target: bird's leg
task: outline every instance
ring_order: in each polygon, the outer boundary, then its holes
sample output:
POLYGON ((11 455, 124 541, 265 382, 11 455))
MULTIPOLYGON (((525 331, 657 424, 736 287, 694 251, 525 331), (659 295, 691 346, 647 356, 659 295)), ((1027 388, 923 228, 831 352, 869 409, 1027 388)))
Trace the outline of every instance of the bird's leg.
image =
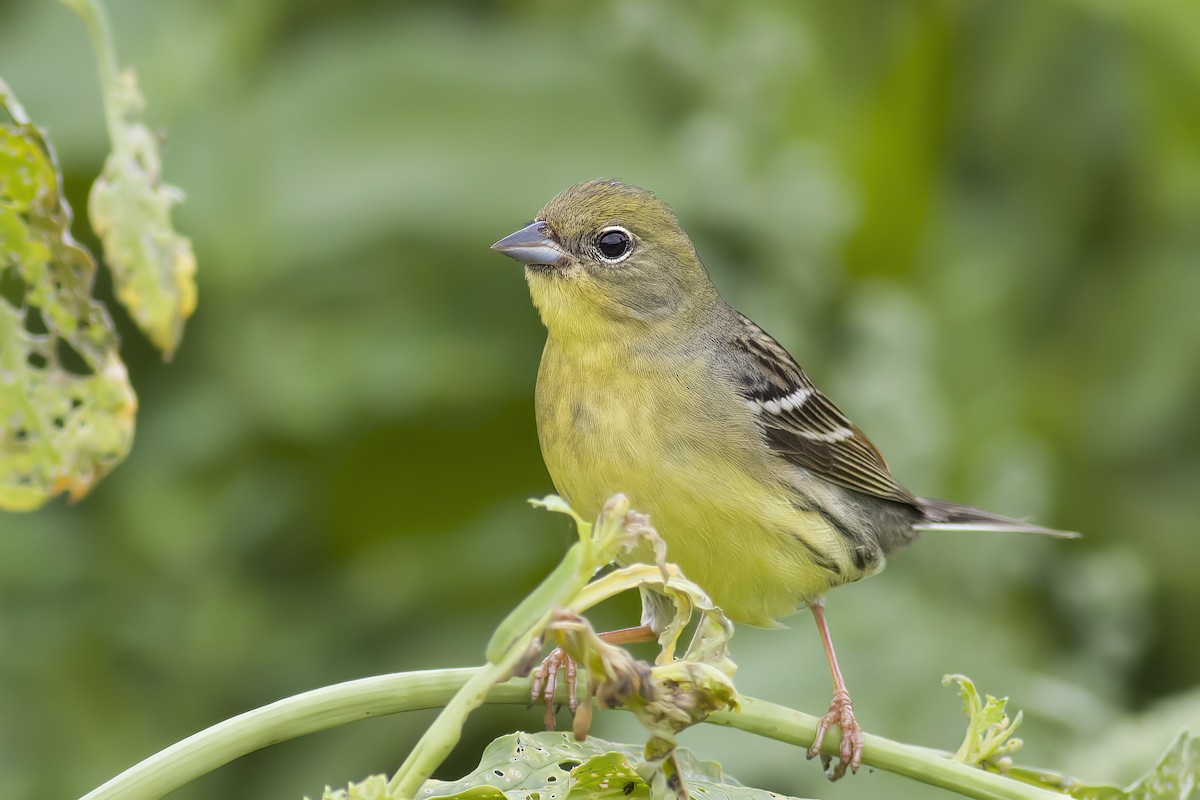
MULTIPOLYGON (((555 705, 554 700, 559 673, 564 673, 567 681, 568 707, 573 714, 578 708, 577 687, 577 664, 561 647, 556 647, 541 663, 533 673, 530 698, 531 704, 541 699, 545 705, 545 726, 547 730, 555 730, 555 705)), ((596 634, 602 640, 613 645, 646 642, 655 640, 657 635, 648 624, 596 634)))
POLYGON ((544 725, 547 730, 555 730, 555 705, 553 701, 557 686, 558 675, 560 671, 565 673, 567 682, 568 704, 573 713, 577 707, 577 667, 575 661, 560 647, 556 647, 541 663, 533 673, 530 703, 536 702, 540 695, 544 700, 545 706, 544 725))
POLYGON ((839 667, 824 613, 824 602, 821 598, 809 604, 823 642, 834 685, 834 694, 829 709, 819 722, 814 741, 807 754, 810 759, 819 755, 831 781, 835 781, 843 777, 848 767, 856 773, 861 763, 863 744, 863 732, 855 717, 851 704, 851 700, 839 667), (837 726, 842 732, 838 763, 830 773, 831 756, 819 753, 824 738, 830 726, 837 726))

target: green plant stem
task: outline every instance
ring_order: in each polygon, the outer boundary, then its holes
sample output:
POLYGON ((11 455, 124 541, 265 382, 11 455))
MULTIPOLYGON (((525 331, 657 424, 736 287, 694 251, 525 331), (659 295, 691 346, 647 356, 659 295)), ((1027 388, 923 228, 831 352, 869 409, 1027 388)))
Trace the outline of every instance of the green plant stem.
POLYGON ((389 791, 406 798, 414 797, 426 781, 448 756, 461 737, 461 733, 470 712, 486 702, 492 691, 513 672, 511 663, 504 662, 498 665, 489 663, 472 672, 462 687, 449 698, 439 716, 418 741, 388 785, 389 791))
MULTIPOLYGON (((863 764, 956 792, 965 796, 985 800, 1026 800, 1062 798, 1060 794, 952 760, 949 753, 899 742, 870 734, 864 734, 863 764)), ((706 721, 808 748, 814 740, 818 718, 786 707, 755 698, 741 696, 739 712, 716 712, 706 721)), ((823 751, 835 756, 841 739, 838 731, 832 731, 823 742, 823 751)))
POLYGON ((60 0, 83 20, 95 49, 107 129, 114 149, 121 149, 125 143, 125 127, 117 117, 119 104, 113 101, 113 95, 120 92, 119 69, 111 26, 105 9, 99 0, 60 0))
MULTIPOLYGON (((300 736, 363 719, 406 711, 443 707, 484 667, 391 674, 337 684, 287 698, 218 723, 153 755, 84 796, 84 800, 156 800, 199 777, 250 752, 300 736)), ((1062 795, 949 760, 944 753, 867 734, 864 741, 863 764, 983 800, 1061 800, 1062 795)), ((741 697, 741 711, 714 713, 708 721, 803 747, 812 743, 818 719, 813 716, 754 698, 741 697)), ((528 703, 529 680, 517 679, 493 687, 487 696, 487 703, 528 703)), ((835 754, 840 737, 833 735, 826 738, 825 750, 835 754)))
POLYGON ((438 766, 447 758, 459 740, 468 715, 487 700, 492 690, 513 675, 519 662, 526 658, 551 619, 553 610, 582 591, 598 567, 615 557, 615 552, 588 559, 591 529, 577 519, 580 524, 581 541, 572 546, 564 558, 550 575, 508 615, 497 629, 487 648, 488 663, 473 672, 461 689, 451 697, 437 718, 421 737, 388 784, 388 790, 403 798, 413 798, 438 766))

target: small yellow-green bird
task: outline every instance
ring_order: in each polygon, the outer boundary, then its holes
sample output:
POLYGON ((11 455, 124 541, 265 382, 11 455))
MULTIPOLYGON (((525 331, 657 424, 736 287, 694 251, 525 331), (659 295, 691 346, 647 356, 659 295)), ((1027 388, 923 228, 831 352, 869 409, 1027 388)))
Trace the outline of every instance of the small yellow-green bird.
MULTIPOLYGON (((649 191, 607 179, 572 186, 551 200, 532 223, 491 246, 523 265, 530 293, 548 333, 537 380, 536 415, 542 454, 558 492, 583 516, 596 515, 610 495, 625 492, 634 508, 647 513, 666 543, 668 556, 736 622, 770 628, 805 605, 813 612, 833 677, 834 695, 808 756, 815 756, 830 725, 842 729, 838 763, 828 774, 835 780, 861 763, 862 737, 834 652, 823 610, 823 597, 830 588, 879 572, 888 553, 913 540, 921 529, 962 528, 1072 535, 958 504, 915 496, 893 478, 881 454, 856 426, 816 388, 793 358, 765 331, 721 300, 690 240, 669 207, 649 191)), ((612 642, 654 637, 652 612, 641 627, 613 633, 612 642)))

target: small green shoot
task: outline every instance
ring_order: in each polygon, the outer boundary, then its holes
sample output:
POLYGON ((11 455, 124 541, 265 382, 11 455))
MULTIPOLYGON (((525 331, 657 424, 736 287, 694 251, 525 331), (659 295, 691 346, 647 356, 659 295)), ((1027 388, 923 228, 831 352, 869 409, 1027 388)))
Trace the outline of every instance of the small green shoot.
POLYGON ((996 698, 989 694, 982 700, 972 680, 961 674, 943 675, 942 684, 946 686, 953 682, 957 683, 964 702, 964 711, 969 717, 967 732, 962 743, 955 754, 954 759, 966 764, 986 767, 1004 773, 1011 765, 1011 755, 1022 746, 1022 740, 1011 737, 1023 719, 1021 711, 1010 721, 1005 710, 1008 698, 996 698))

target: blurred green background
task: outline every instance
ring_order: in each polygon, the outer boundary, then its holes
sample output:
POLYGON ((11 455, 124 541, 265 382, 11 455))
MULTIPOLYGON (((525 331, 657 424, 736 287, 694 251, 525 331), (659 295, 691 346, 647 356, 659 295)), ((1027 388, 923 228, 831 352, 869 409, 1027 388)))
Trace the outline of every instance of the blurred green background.
MULTIPOLYGON (((552 490, 536 445, 531 396, 543 335, 516 265, 486 249, 570 183, 612 176, 653 188, 677 210, 724 296, 774 334, 889 456, 894 472, 913 489, 1085 532, 1081 543, 931 533, 874 579, 830 595, 828 612, 860 720, 872 733, 953 750, 965 722, 941 674, 961 670, 1026 712, 1022 760, 1100 780, 1132 780, 1186 721, 1200 728, 1200 22, 1194 3, 1015 0, 1011 2, 455 3, 110 0, 121 60, 137 68, 155 125, 167 130, 166 177, 189 194, 175 218, 199 256, 200 305, 173 364, 165 366, 116 311, 141 408, 133 454, 83 502, 0 518, 0 796, 75 797, 141 758, 213 722, 295 692, 374 673, 478 664, 489 631, 563 553, 572 535, 565 521, 524 504, 552 490)), ((55 142, 77 211, 107 151, 92 52, 79 20, 54 1, 13 0, 0 5, 0 73, 55 142)), ((430 715, 375 720, 278 746, 221 769, 177 797, 296 798, 397 766, 430 715)), ((926 797, 934 790, 870 771, 830 787, 799 750, 721 729, 687 732, 684 742, 746 782, 787 793, 835 798, 926 797)), ((831 694, 819 641, 806 614, 787 633, 740 629, 734 641, 741 690, 819 714, 831 694)), ((462 774, 494 735, 539 725, 540 710, 485 709, 441 774, 462 774)), ((597 626, 633 624, 634 598, 596 615, 597 626)), ((637 738, 632 721, 609 713, 596 724, 601 735, 637 738)))

